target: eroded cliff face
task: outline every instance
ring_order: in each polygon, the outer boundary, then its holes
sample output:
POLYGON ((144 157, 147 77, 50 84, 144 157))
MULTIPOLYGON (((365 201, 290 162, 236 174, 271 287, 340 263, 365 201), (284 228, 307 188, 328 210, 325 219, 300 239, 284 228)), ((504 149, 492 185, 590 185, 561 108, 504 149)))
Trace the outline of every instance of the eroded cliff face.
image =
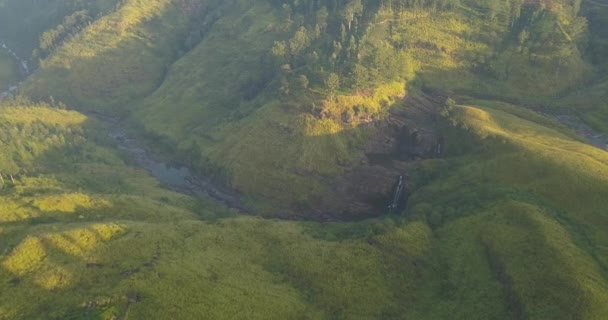
POLYGON ((400 213, 405 209, 407 198, 412 188, 409 176, 420 160, 442 157, 447 147, 439 126, 441 119, 440 113, 443 108, 446 96, 435 92, 421 92, 404 97, 403 102, 392 108, 386 119, 365 124, 372 127, 373 134, 364 149, 359 163, 347 169, 346 174, 328 182, 332 192, 312 206, 315 216, 323 220, 345 220, 358 219, 382 215, 390 211, 400 213), (398 207, 394 209, 389 208, 393 200, 400 176, 404 181, 404 186, 398 207))

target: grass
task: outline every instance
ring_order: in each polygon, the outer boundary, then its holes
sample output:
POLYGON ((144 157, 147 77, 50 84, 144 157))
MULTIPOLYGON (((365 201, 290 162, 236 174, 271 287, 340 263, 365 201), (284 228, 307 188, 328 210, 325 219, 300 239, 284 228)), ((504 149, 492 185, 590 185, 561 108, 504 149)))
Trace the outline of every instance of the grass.
MULTIPOLYGON (((108 320, 113 315, 140 318, 160 317, 197 318, 202 316, 264 318, 270 316, 293 318, 378 317, 387 312, 394 313, 399 309, 399 301, 387 302, 392 292, 400 290, 393 280, 399 273, 389 276, 385 273, 383 250, 363 240, 327 240, 314 236, 309 227, 318 228, 319 224, 306 224, 240 217, 204 220, 212 206, 158 188, 157 183, 140 170, 128 167, 114 151, 96 143, 99 126, 79 113, 14 100, 1 107, 0 114, 9 132, 13 126, 36 126, 11 136, 13 140, 32 144, 38 151, 30 154, 20 164, 15 184, 7 183, 0 193, 0 278, 0 317, 8 319, 67 318, 97 317, 108 320), (64 143, 48 143, 42 138, 45 134, 43 128, 53 128, 62 135, 64 143), (316 261, 307 265, 302 261, 316 261)), ((398 246, 398 238, 412 239, 429 231, 422 224, 377 240, 406 255, 422 256, 426 247, 398 246)), ((6 149, 12 156, 19 153, 19 149, 6 149)))
POLYGON ((0 317, 7 319, 35 319, 43 317, 109 319, 113 316, 135 318, 236 318, 367 319, 372 318, 409 319, 505 319, 515 317, 569 319, 600 319, 604 316, 608 297, 606 237, 602 227, 607 221, 603 211, 608 184, 608 158, 605 153, 573 139, 570 132, 530 111, 501 103, 478 101, 474 105, 456 107, 449 115, 457 127, 444 126, 451 145, 475 143, 471 152, 421 164, 420 170, 429 170, 436 178, 418 179, 419 187, 411 197, 407 217, 394 216, 349 223, 291 222, 239 216, 213 216, 214 207, 158 188, 157 183, 143 172, 125 164, 113 150, 93 142, 102 128, 77 113, 59 109, 13 105, 0 108, 14 124, 34 118, 54 124, 58 114, 72 133, 82 137, 83 148, 65 158, 44 156, 66 147, 58 144, 31 158, 28 169, 18 175, 17 183, 0 191, 0 297, 0 317), (19 120, 19 108, 23 108, 23 120, 19 120))
MULTIPOLYGON (((362 33, 359 44, 361 60, 372 57, 375 49, 388 47, 408 61, 400 80, 373 83, 365 90, 350 92, 343 87, 334 99, 327 99, 327 94, 317 77, 329 66, 319 63, 293 67, 292 78, 301 73, 312 72, 310 89, 298 91, 283 99, 277 99, 277 76, 272 74, 277 67, 268 63, 269 50, 276 40, 290 38, 290 28, 286 27, 281 12, 264 3, 239 3, 214 23, 207 31, 199 45, 172 65, 162 85, 136 108, 135 121, 158 142, 171 146, 171 151, 205 172, 219 173, 228 184, 248 195, 256 209, 270 213, 277 208, 306 207, 322 198, 332 198, 331 183, 318 181, 337 181, 347 168, 355 167, 373 130, 366 122, 382 122, 387 119, 388 111, 405 93, 405 87, 430 86, 453 92, 463 92, 509 98, 517 97, 526 102, 550 101, 557 94, 570 87, 587 75, 588 67, 576 54, 568 62, 569 67, 556 75, 552 66, 553 56, 542 56, 548 63, 532 63, 529 56, 511 48, 509 23, 488 19, 474 6, 465 3, 457 9, 440 12, 428 10, 405 10, 400 14, 380 10, 372 16, 370 24, 362 33), (508 69, 508 75, 491 75, 489 71, 480 71, 482 65, 491 70, 508 69), (246 96, 247 87, 262 83, 258 93, 252 97, 246 96), (319 108, 321 117, 314 113, 319 108)), ((344 83, 349 82, 349 75, 344 75, 344 83)))
POLYGON ((180 9, 166 0, 150 1, 145 2, 133 0, 120 4, 115 11, 104 15, 82 31, 71 37, 47 58, 41 61, 36 74, 24 85, 24 91, 34 98, 47 99, 52 96, 71 105, 92 109, 102 109, 125 113, 125 108, 137 98, 141 98, 154 90, 161 81, 167 66, 175 57, 179 47, 173 37, 184 31, 188 17, 180 14, 180 9), (58 77, 63 81, 57 82, 58 77))
MULTIPOLYGON (((462 156, 457 167, 452 169, 439 181, 421 189, 411 200, 414 204, 411 210, 435 225, 440 242, 448 246, 458 243, 468 243, 467 248, 477 247, 476 253, 467 253, 462 256, 485 256, 487 265, 481 270, 489 268, 501 285, 506 305, 514 316, 525 315, 531 318, 562 317, 601 318, 606 311, 606 252, 604 248, 607 239, 601 230, 607 218, 604 213, 606 186, 608 159, 605 152, 572 139, 558 127, 546 126, 546 120, 538 121, 538 115, 519 112, 509 113, 514 107, 500 108, 494 103, 487 103, 495 107, 460 106, 452 116, 459 125, 478 138, 478 155, 462 156), (462 231, 471 236, 462 236, 462 231)), ((454 254, 464 254, 447 251, 447 259, 457 259, 454 254)), ((468 284, 475 280, 466 278, 468 284)), ((456 140, 450 143, 463 143, 456 140)))
MULTIPOLYGON (((77 112, 46 104, 15 100, 0 105, 0 171, 5 179, 0 192, 0 319, 225 318, 269 319, 603 319, 608 311, 608 217, 605 212, 608 190, 608 155, 584 143, 569 130, 524 108, 495 101, 471 100, 449 112, 448 119, 438 120, 448 149, 445 158, 421 161, 412 173, 413 190, 405 216, 392 216, 347 223, 283 221, 238 215, 226 209, 160 188, 157 181, 130 163, 105 140, 105 126, 77 112)), ((188 25, 173 2, 127 0, 62 45, 27 82, 25 91, 40 99, 50 95, 82 108, 121 112, 132 102, 140 125, 203 170, 223 169, 232 185, 248 194, 261 215, 282 206, 299 206, 301 216, 312 215, 305 204, 330 196, 331 180, 355 166, 369 137, 408 88, 421 82, 449 90, 478 91, 500 96, 546 99, 576 81, 580 76, 548 78, 551 70, 537 66, 514 70, 512 78, 479 85, 484 78, 470 71, 475 55, 493 52, 502 29, 492 27, 464 5, 451 13, 405 12, 391 37, 384 23, 366 32, 372 46, 406 44, 412 72, 400 81, 379 84, 358 94, 341 89, 334 99, 327 99, 314 78, 310 89, 282 99, 273 92, 274 80, 256 97, 242 95, 244 85, 264 82, 267 64, 261 63, 277 38, 286 37, 280 13, 264 2, 237 1, 211 26, 200 44, 172 65, 159 88, 165 70, 177 57, 177 42, 188 25), (364 106, 369 113, 343 122, 342 115, 364 106), (310 112, 312 102, 319 103, 323 116, 310 112)), ((602 84, 593 88, 593 101, 600 101, 602 84)), ((512 64, 521 62, 516 54, 512 64)))
MULTIPOLYGON (((318 182, 318 176, 335 175, 343 171, 339 164, 352 162, 355 157, 354 149, 364 141, 364 132, 351 134, 347 132, 354 127, 332 119, 319 120, 309 114, 299 112, 305 105, 294 105, 278 100, 270 94, 263 94, 249 102, 240 97, 242 86, 264 76, 265 66, 258 66, 258 62, 280 33, 271 29, 279 23, 276 12, 266 4, 244 4, 218 21, 202 43, 173 66, 161 88, 145 100, 137 115, 146 130, 169 141, 179 141, 176 148, 183 153, 194 154, 194 158, 207 160, 194 164, 204 169, 209 162, 224 169, 230 179, 230 184, 258 200, 263 197, 268 201, 258 209, 268 210, 268 205, 292 205, 296 203, 305 203, 325 193, 327 189, 318 182), (182 111, 177 113, 167 108, 167 101, 182 111), (184 91, 183 82, 196 83, 184 91), (224 65, 221 69, 213 67, 217 65, 224 65)), ((404 84, 390 84, 378 90, 378 95, 373 97, 340 96, 336 102, 325 107, 336 119, 341 113, 357 104, 367 104, 376 113, 380 113, 380 102, 403 93, 404 84)))
MULTIPOLYGON (((52 96, 76 109, 94 110, 128 115, 155 144, 162 144, 177 158, 213 175, 249 196, 250 205, 269 214, 279 208, 309 207, 323 197, 332 198, 330 185, 363 157, 364 147, 373 132, 370 122, 384 122, 388 116, 388 111, 405 93, 405 87, 430 86, 445 90, 520 99, 527 102, 547 101, 586 76, 589 69, 572 43, 563 45, 574 50, 568 59, 545 53, 534 53, 537 61, 512 43, 512 24, 505 21, 508 9, 501 4, 496 19, 486 17, 487 5, 464 3, 450 10, 406 9, 399 13, 375 8, 365 14, 356 38, 358 42, 358 56, 339 63, 330 59, 325 40, 314 40, 310 47, 320 58, 310 63, 312 51, 292 65, 289 78, 308 73, 311 82, 309 89, 293 88, 289 97, 277 97, 277 90, 282 74, 270 55, 274 42, 290 38, 298 27, 271 3, 239 1, 221 4, 211 1, 200 2, 205 9, 200 15, 184 14, 183 2, 167 0, 143 1, 129 0, 116 5, 114 10, 108 10, 110 1, 102 1, 98 4, 102 13, 92 24, 70 37, 41 62, 39 70, 24 84, 24 92, 37 100, 52 96), (397 60, 407 60, 407 65, 400 64, 397 79, 372 81, 364 90, 349 90, 350 75, 347 70, 351 62, 366 64, 378 50, 397 60), (341 69, 343 84, 335 99, 329 99, 321 80, 334 69, 341 69), (557 74, 554 67, 557 58, 565 67, 557 74), (184 47, 194 36, 201 41, 184 47)), ((569 22, 569 12, 556 6, 545 13, 569 22)))

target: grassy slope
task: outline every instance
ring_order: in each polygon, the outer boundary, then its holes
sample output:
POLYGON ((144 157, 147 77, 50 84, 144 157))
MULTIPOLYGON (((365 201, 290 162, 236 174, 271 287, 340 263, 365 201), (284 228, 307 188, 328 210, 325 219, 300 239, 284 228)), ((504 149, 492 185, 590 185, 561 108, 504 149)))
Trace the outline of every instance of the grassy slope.
MULTIPOLYGON (((264 93, 249 102, 242 98, 243 87, 264 77, 269 66, 261 64, 274 41, 284 33, 277 31, 281 24, 276 11, 263 2, 253 4, 242 2, 215 24, 201 44, 172 66, 167 79, 159 89, 146 99, 136 115, 147 131, 171 141, 179 141, 176 149, 210 161, 213 166, 226 169, 233 185, 249 194, 262 196, 276 204, 306 202, 310 198, 328 190, 318 182, 320 176, 344 172, 339 163, 346 164, 356 159, 356 148, 361 146, 364 130, 356 130, 356 124, 346 124, 330 119, 320 121, 308 113, 302 112, 311 102, 305 99, 294 99, 293 104, 281 101, 271 92, 264 93)), ((335 108, 363 103, 376 106, 378 102, 403 93, 403 84, 389 84, 374 97, 353 99, 344 96, 344 102, 335 108)), ((203 167, 203 163, 194 164, 203 167)))
POLYGON ((65 17, 79 10, 88 10, 90 14, 95 15, 104 12, 109 12, 116 4, 119 0, 96 0, 92 1, 70 0, 53 0, 38 2, 30 2, 11 0, 0 0, 0 37, 14 50, 22 57, 30 57, 33 51, 39 44, 40 35, 44 32, 60 24, 65 17))
MULTIPOLYGON (((288 37, 281 14, 263 2, 237 5, 213 26, 199 46, 175 63, 161 87, 146 99, 135 114, 144 129, 174 147, 201 168, 212 170, 222 169, 232 185, 257 199, 263 198, 279 206, 305 203, 332 192, 327 183, 319 183, 342 173, 360 159, 362 147, 373 132, 373 126, 364 126, 361 122, 345 123, 340 120, 340 115, 356 106, 366 106, 374 110, 374 121, 382 121, 395 98, 404 94, 405 83, 372 84, 376 92, 371 98, 344 91, 336 103, 323 102, 324 87, 317 81, 309 92, 290 97, 288 102, 281 102, 275 90, 277 79, 266 87, 262 94, 250 101, 243 97, 243 88, 264 78, 268 65, 263 63, 274 40, 288 37), (318 119, 309 113, 312 103, 324 106, 330 118, 318 119)), ((370 24, 360 45, 362 56, 384 46, 405 47, 403 57, 408 57, 408 75, 403 75, 404 79, 444 89, 533 101, 545 101, 582 78, 587 70, 586 64, 576 58, 570 62, 572 70, 557 77, 549 65, 531 64, 523 54, 510 51, 498 54, 510 37, 507 28, 490 21, 468 4, 448 12, 433 12, 425 10, 407 10, 397 16, 392 12, 379 12, 370 24), (509 77, 503 79, 488 77, 473 71, 473 65, 479 58, 492 56, 510 71, 509 77)))
MULTIPOLYGON (((333 242, 314 238, 299 224, 240 217, 206 221, 199 218, 213 218, 214 214, 191 199, 159 189, 156 182, 140 171, 129 167, 110 149, 94 144, 95 124, 79 113, 49 108, 43 105, 24 107, 22 102, 1 107, 3 150, 17 164, 15 185, 7 181, 0 193, 0 253, 0 296, 0 318, 13 319, 101 317, 105 319, 114 314, 136 318, 161 317, 198 318, 204 315, 219 318, 247 317, 264 319, 271 315, 281 318, 292 318, 302 315, 313 318, 337 314, 379 315, 385 307, 380 301, 394 281, 384 275, 380 251, 360 241, 333 242), (294 254, 293 259, 304 260, 325 257, 305 266, 287 257, 288 253, 294 254), (311 282, 300 285, 297 281, 307 274, 311 282), (54 130, 57 138, 47 138, 44 130, 54 130), (315 291, 320 296, 311 300, 307 293, 315 291), (378 297, 369 300, 368 292, 378 293, 378 297), (338 262, 343 266, 337 270, 330 266, 338 262), (18 149, 21 144, 29 145, 26 151, 18 149)), ((1 163, 4 172, 14 165, 5 158, 1 163)))
MULTIPOLYGON (((5 187, 0 193, 0 318, 16 319, 49 318, 110 318, 112 313, 133 318, 280 318, 537 319, 602 319, 608 310, 608 240, 603 228, 608 223, 605 211, 608 188, 608 155, 572 138, 571 134, 541 117, 516 107, 481 101, 452 111, 450 120, 458 125, 444 127, 450 150, 475 150, 464 155, 457 152, 446 159, 422 162, 416 181, 420 184, 409 204, 410 217, 335 224, 283 222, 247 217, 218 217, 217 210, 158 188, 155 181, 128 165, 110 149, 93 143, 92 125, 80 114, 43 107, 25 109, 21 106, 1 107, 3 141, 0 168, 18 173, 16 187, 5 187)), ((341 173, 337 160, 347 162, 354 158, 366 132, 332 120, 303 115, 298 108, 265 95, 229 109, 239 86, 221 79, 258 60, 239 60, 236 48, 252 48, 247 54, 262 54, 273 38, 260 36, 275 16, 258 4, 234 12, 234 20, 220 21, 204 43, 175 65, 163 87, 143 105, 154 112, 143 118, 147 128, 187 148, 198 144, 207 157, 228 167, 239 185, 271 194, 294 184, 303 190, 323 190, 310 176, 341 173), (186 84, 200 82, 216 90, 208 92, 186 84), (283 166, 277 177, 266 180, 276 164, 283 166), (220 70, 218 61, 235 62, 220 70)), ((331 108, 336 114, 358 98, 343 94, 331 108)), ((439 55, 428 64, 458 65, 457 55, 439 55)), ((380 106, 379 100, 404 92, 403 85, 366 103, 380 106)), ((93 106, 125 98, 107 98, 92 91, 93 106)), ((46 69, 31 80, 33 84, 48 75, 57 76, 46 69)), ((417 26, 442 27, 423 19, 417 26)), ((68 100, 79 93, 68 85, 68 100)), ((426 79, 439 79, 440 73, 428 72, 426 79)), ((448 32, 439 30, 436 39, 448 32)), ((462 21, 454 25, 466 28, 462 21)))
POLYGON ((410 203, 411 216, 406 219, 386 218, 355 223, 326 224, 286 222, 234 216, 217 217, 215 208, 197 205, 193 200, 158 188, 154 180, 126 165, 112 150, 94 143, 95 125, 78 113, 39 106, 26 108, 18 105, 0 107, 4 133, 23 124, 53 127, 64 139, 38 140, 37 136, 15 129, 11 141, 28 141, 32 154, 4 145, 16 157, 21 171, 14 186, 5 186, 0 193, 0 234, 2 238, 0 261, 0 317, 8 319, 34 319, 42 317, 77 318, 89 317, 107 319, 113 314, 135 318, 197 318, 204 315, 215 318, 328 318, 503 319, 522 316, 531 319, 601 319, 606 312, 608 297, 606 236, 603 230, 608 218, 603 211, 608 184, 608 155, 570 138, 570 133, 550 126, 539 116, 516 109, 515 114, 488 107, 456 107, 451 116, 459 127, 445 126, 452 134, 448 144, 477 142, 476 153, 422 164, 438 179, 431 179, 414 194, 410 203))
POLYGON ((429 245, 430 229, 422 223, 415 223, 396 230, 390 220, 324 227, 320 225, 273 221, 242 217, 215 219, 213 213, 189 199, 158 188, 155 182, 140 171, 127 166, 111 149, 95 144, 94 140, 103 141, 94 122, 75 112, 50 108, 44 105, 27 106, 26 102, 14 102, 0 107, 2 145, 6 158, 0 162, 2 171, 10 170, 16 176, 16 184, 7 181, 0 192, 0 297, 0 319, 75 318, 110 318, 114 315, 138 319, 155 318, 246 318, 250 319, 285 318, 376 318, 384 315, 401 316, 405 311, 399 297, 409 294, 402 285, 405 281, 415 282, 412 266, 400 264, 392 255, 416 258, 423 256, 429 245), (53 130, 55 139, 48 137, 47 130, 53 130))
MULTIPOLYGON (((308 204, 332 191, 328 182, 358 162, 367 137, 373 133, 373 128, 358 121, 346 123, 340 119, 343 113, 353 112, 355 106, 373 110, 373 121, 382 121, 396 98, 404 94, 406 80, 450 90, 535 101, 544 101, 578 81, 588 69, 575 54, 561 73, 554 73, 552 58, 544 57, 549 63, 529 63, 528 56, 512 47, 508 23, 499 22, 509 10, 501 5, 495 20, 486 18, 484 6, 465 2, 456 9, 440 12, 426 10, 406 10, 402 13, 381 11, 373 15, 359 46, 362 56, 370 55, 377 47, 405 48, 399 58, 408 57, 408 70, 397 83, 374 83, 365 93, 376 91, 372 98, 344 90, 336 103, 324 101, 327 94, 320 79, 312 79, 311 90, 294 94, 283 102, 278 96, 276 66, 269 62, 270 49, 276 39, 289 39, 296 30, 288 24, 282 12, 267 2, 232 1, 221 6, 211 2, 207 12, 220 19, 206 21, 201 43, 181 58, 177 54, 191 25, 180 6, 180 1, 158 0, 145 3, 133 0, 125 2, 59 46, 25 85, 24 92, 38 99, 51 96, 78 108, 126 113, 135 109, 135 118, 147 132, 162 140, 184 159, 200 169, 222 174, 233 186, 265 204, 282 207, 308 204), (480 60, 493 62, 494 77, 475 70, 480 60), (322 105, 329 117, 319 120, 310 110, 322 105), (249 96, 252 86, 261 94, 249 96)), ((311 64, 292 71, 294 76, 307 70, 323 69, 327 66, 311 64)))
POLYGON ((40 67, 25 85, 24 92, 37 99, 45 99, 51 96, 83 109, 100 109, 117 112, 126 112, 129 103, 150 93, 158 86, 164 75, 165 69, 175 58, 181 33, 185 32, 188 17, 178 5, 167 0, 143 1, 126 1, 115 10, 96 20, 82 31, 70 38, 49 57, 41 61, 40 67))
MULTIPOLYGON (((465 156, 458 160, 456 165, 447 167, 438 182, 425 186, 413 196, 411 210, 419 217, 423 216, 435 227, 439 255, 457 267, 447 267, 452 281, 462 281, 464 288, 450 288, 455 295, 469 297, 471 302, 488 293, 473 288, 485 274, 502 283, 503 300, 512 316, 543 319, 556 317, 590 319, 600 319, 605 312, 608 299, 606 235, 602 230, 608 218, 605 212, 608 172, 608 158, 605 152, 568 138, 569 134, 537 123, 538 116, 519 111, 515 114, 488 107, 457 107, 452 116, 459 126, 467 128, 466 144, 475 141, 479 154, 465 156), (485 264, 476 264, 478 257, 485 257, 485 264)), ((458 139, 452 138, 449 143, 459 143, 458 139)), ((449 299, 445 310, 450 310, 449 299)))

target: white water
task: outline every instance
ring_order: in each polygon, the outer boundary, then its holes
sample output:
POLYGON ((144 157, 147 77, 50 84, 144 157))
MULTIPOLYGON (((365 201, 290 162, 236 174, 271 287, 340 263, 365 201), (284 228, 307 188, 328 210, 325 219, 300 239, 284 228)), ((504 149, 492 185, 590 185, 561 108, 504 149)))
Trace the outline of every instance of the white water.
MULTIPOLYGON (((6 43, 0 40, 0 49, 4 51, 14 58, 18 64, 23 77, 27 77, 31 72, 29 64, 27 60, 20 57, 16 52, 6 45, 6 43)), ((6 90, 0 93, 0 99, 5 98, 12 94, 13 94, 17 91, 19 86, 22 83, 20 82, 16 84, 11 84, 6 90)))

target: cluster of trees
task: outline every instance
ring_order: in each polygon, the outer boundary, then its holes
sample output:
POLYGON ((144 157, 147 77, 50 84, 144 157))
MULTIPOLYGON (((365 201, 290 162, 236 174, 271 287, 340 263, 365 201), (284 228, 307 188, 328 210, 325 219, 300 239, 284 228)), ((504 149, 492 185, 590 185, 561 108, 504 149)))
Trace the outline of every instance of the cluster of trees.
POLYGON ((553 74, 554 78, 563 77, 570 71, 584 69, 584 62, 582 58, 588 49, 588 38, 589 34, 587 18, 581 14, 581 0, 571 0, 534 1, 514 0, 504 1, 486 0, 482 12, 486 12, 491 26, 497 30, 491 43, 496 46, 493 51, 472 58, 473 69, 479 73, 500 80, 506 80, 519 70, 527 69, 534 65, 553 74))
MULTIPOLYGON (((78 146, 82 145, 85 141, 83 128, 75 126, 69 126, 38 120, 27 119, 28 107, 23 107, 19 106, 25 113, 23 121, 3 119, 0 122, 0 151, 0 173, 7 175, 16 175, 35 168, 35 161, 38 157, 43 156, 52 149, 60 148, 64 154, 68 154, 72 152, 79 152, 78 146)), ((0 106, 0 118, 2 118, 3 108, 15 108, 15 106, 3 102, 0 106)), ((36 108, 36 111, 44 115, 45 109, 36 108)), ((52 109, 46 109, 49 113, 53 113, 52 109)))
POLYGON ((23 56, 29 55, 33 50, 38 49, 41 43, 40 35, 50 29, 55 29, 54 34, 48 34, 44 40, 46 46, 51 46, 62 38, 74 32, 76 25, 84 24, 82 13, 86 11, 89 17, 97 17, 102 13, 113 9, 118 0, 49 0, 45 1, 35 0, 4 0, 0 12, 0 37, 23 56), (81 12, 71 18, 63 19, 76 13, 81 12), (66 30, 61 30, 60 24, 66 30))
POLYGON ((362 91, 374 84, 398 79, 407 74, 408 58, 404 51, 396 48, 389 44, 377 46, 366 41, 366 33, 376 15, 382 6, 397 5, 390 2, 353 0, 343 1, 322 1, 318 0, 304 1, 293 0, 288 2, 274 1, 276 6, 281 10, 286 28, 293 31, 291 37, 276 42, 270 51, 280 72, 279 91, 284 97, 307 89, 311 85, 325 89, 327 96, 332 97, 340 90, 362 91))
POLYGON ((33 51, 33 58, 38 58, 42 59, 46 57, 56 48, 62 44, 65 40, 79 32, 91 22, 92 18, 87 10, 81 10, 73 13, 65 18, 62 23, 51 29, 45 32, 40 36, 39 47, 33 51))
POLYGON ((587 53, 591 58, 594 63, 605 66, 608 66, 608 62, 606 58, 608 55, 608 7, 598 2, 593 2, 587 1, 582 9, 584 16, 588 18, 590 31, 589 44, 587 51, 587 53))
MULTIPOLYGON (((284 39, 277 41, 270 50, 279 79, 277 87, 282 96, 288 98, 295 94, 307 91, 311 87, 331 98, 339 92, 348 92, 364 93, 381 83, 406 79, 412 75, 412 58, 408 55, 410 43, 407 33, 394 38, 392 32, 401 24, 407 24, 407 17, 420 11, 433 12, 445 10, 464 13, 463 6, 476 13, 475 19, 489 26, 487 43, 494 48, 475 57, 465 57, 480 74, 500 80, 508 80, 534 66, 556 81, 574 70, 578 73, 585 69, 582 57, 587 47, 589 33, 587 19, 581 15, 581 0, 526 1, 522 0, 483 0, 479 1, 461 0, 271 0, 284 19, 281 28, 289 31, 284 39), (374 28, 388 28, 389 34, 380 39, 374 28)), ((441 47, 436 47, 440 54, 446 54, 441 47)), ((415 39, 417 44, 426 39, 415 39)))
POLYGON ((510 70, 521 67, 526 68, 532 64, 552 72, 555 78, 563 76, 570 70, 576 70, 580 72, 582 62, 582 57, 587 47, 588 26, 586 18, 578 15, 580 8, 580 1, 574 0, 570 6, 565 6, 559 9, 548 7, 543 3, 532 3, 519 8, 517 12, 510 17, 509 30, 510 36, 505 43, 506 47, 500 49, 507 54, 496 53, 491 57, 486 57, 480 64, 485 71, 499 79, 509 79, 510 70), (523 66, 513 66, 513 61, 509 62, 507 56, 513 52, 518 53, 517 62, 523 66))

